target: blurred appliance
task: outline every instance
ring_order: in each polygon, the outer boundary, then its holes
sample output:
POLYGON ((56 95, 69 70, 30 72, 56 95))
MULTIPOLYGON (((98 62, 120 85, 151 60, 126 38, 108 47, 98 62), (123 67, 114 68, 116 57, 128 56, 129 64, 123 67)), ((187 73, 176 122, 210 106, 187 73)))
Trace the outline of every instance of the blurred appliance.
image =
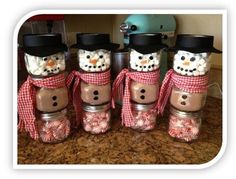
MULTIPOLYGON (((123 43, 124 41, 124 47, 126 48, 129 43, 129 35, 135 33, 162 33, 163 37, 163 43, 168 44, 166 45, 173 46, 174 44, 174 37, 176 29, 176 21, 173 15, 161 14, 132 14, 134 15, 129 15, 120 26, 120 32, 124 33, 124 38, 123 43)), ((163 51, 161 62, 161 68, 160 66, 161 72, 161 80, 163 79, 165 74, 167 70, 167 61, 168 59, 167 52, 163 51)))

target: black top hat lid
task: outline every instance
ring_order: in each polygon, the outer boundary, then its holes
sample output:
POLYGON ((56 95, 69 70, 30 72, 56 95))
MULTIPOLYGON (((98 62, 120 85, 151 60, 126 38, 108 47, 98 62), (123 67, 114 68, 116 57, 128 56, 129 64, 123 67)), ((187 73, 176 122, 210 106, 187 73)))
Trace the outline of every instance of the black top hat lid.
POLYGON ((183 50, 188 51, 194 53, 212 52, 218 53, 222 53, 223 52, 213 47, 213 45, 214 37, 209 35, 205 35, 187 34, 180 34, 178 35, 177 36, 176 43, 174 47, 170 48, 170 50, 183 50))
POLYGON ((87 50, 91 51, 99 49, 113 50, 117 50, 115 49, 119 48, 119 44, 111 43, 110 40, 110 36, 109 34, 93 33, 77 33, 76 36, 76 44, 75 44, 70 47, 75 48, 86 50, 87 50))
POLYGON ((58 52, 62 52, 67 50, 67 46, 66 45, 62 43, 62 39, 61 34, 25 34, 23 37, 23 50, 27 53, 31 55, 38 56, 42 57, 45 56, 51 55, 58 52))
POLYGON ((162 43, 162 34, 160 33, 142 33, 138 34, 131 34, 129 38, 129 43, 128 47, 134 49, 139 52, 143 54, 146 54, 154 52, 164 48, 168 47, 168 46, 162 43))

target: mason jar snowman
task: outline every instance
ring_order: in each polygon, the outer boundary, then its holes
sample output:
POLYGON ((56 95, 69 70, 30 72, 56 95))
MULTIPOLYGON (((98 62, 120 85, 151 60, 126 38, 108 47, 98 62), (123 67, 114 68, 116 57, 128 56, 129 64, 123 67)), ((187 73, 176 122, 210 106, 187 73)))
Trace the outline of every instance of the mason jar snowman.
MULTIPOLYGON (((169 100, 171 107, 170 106, 171 111, 175 111, 176 114, 185 113, 185 115, 191 118, 191 114, 201 111, 205 104, 207 93, 207 88, 209 75, 210 65, 211 53, 222 53, 213 47, 213 43, 214 37, 205 35, 181 34, 177 36, 176 43, 175 47, 171 48, 170 50, 175 52, 173 63, 173 69, 169 70, 166 75, 161 88, 160 93, 160 97, 158 103, 158 108, 160 113, 162 113, 167 102, 169 100)), ((188 129, 190 136, 191 134, 192 126, 180 125, 179 121, 183 121, 180 115, 175 125, 179 125, 178 128, 188 129)), ((173 129, 173 123, 172 119, 176 119, 177 118, 170 117, 170 123, 173 129)), ((186 137, 186 142, 191 141, 191 136, 190 138, 186 137)), ((172 129, 172 136, 179 136, 178 134, 174 135, 172 129)), ((197 125, 199 132, 200 125, 197 125)), ((180 130, 177 130, 177 134, 180 130)), ((185 122, 188 124, 190 122, 185 122)), ((196 139, 197 137, 192 138, 196 139)))
POLYGON ((42 142, 49 143, 57 143, 67 138, 70 132, 70 122, 66 115, 67 111, 66 108, 68 104, 68 91, 65 82, 65 77, 64 73, 65 69, 65 57, 64 53, 67 49, 66 45, 62 43, 62 38, 60 34, 26 34, 23 38, 23 47, 25 54, 24 56, 25 60, 26 68, 29 74, 27 81, 20 88, 18 95, 18 99, 19 127, 21 130, 25 129, 34 140, 39 138, 42 142))
POLYGON ((110 122, 111 118, 110 111, 111 89, 111 85, 110 81, 111 77, 110 71, 111 57, 111 52, 119 47, 119 45, 110 42, 109 34, 98 34, 87 33, 83 34, 77 34, 77 43, 73 45, 72 44, 72 48, 78 48, 77 56, 79 67, 78 71, 74 71, 68 76, 67 83, 68 87, 72 85, 72 81, 74 80, 73 91, 73 101, 76 112, 77 117, 77 121, 81 121, 85 131, 89 132, 93 134, 98 134, 106 132, 110 127, 110 122))
POLYGON ((131 34, 129 47, 130 51, 130 56, 129 69, 125 69, 119 74, 114 82, 113 87, 113 93, 115 97, 119 85, 122 85, 122 81, 125 80, 125 88, 123 97, 122 116, 122 121, 125 126, 141 131, 147 131, 152 129, 155 127, 157 114, 156 108, 156 104, 158 99, 160 82, 159 83, 160 69, 161 50, 167 46, 161 43, 162 35, 158 33, 153 34, 131 34))

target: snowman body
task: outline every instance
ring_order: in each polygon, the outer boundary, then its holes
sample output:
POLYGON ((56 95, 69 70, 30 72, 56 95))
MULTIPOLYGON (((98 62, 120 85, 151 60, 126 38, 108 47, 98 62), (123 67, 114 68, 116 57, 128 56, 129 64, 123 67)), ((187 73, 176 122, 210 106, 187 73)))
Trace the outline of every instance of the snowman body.
MULTIPOLYGON (((110 127, 110 123, 111 117, 110 110, 111 90, 111 86, 110 82, 104 85, 89 84, 82 80, 80 83, 80 94, 83 105, 82 122, 84 130, 92 134, 96 134, 105 133, 110 127)), ((102 73, 110 69, 111 56, 111 52, 107 50, 103 49, 99 49, 91 51, 79 49, 77 55, 78 53, 78 58, 79 66, 81 73, 93 73, 97 74, 102 73)))
MULTIPOLYGON (((130 97, 133 119, 133 124, 130 128, 143 132, 151 130, 155 127, 157 114, 155 110, 153 110, 155 103, 158 99, 159 88, 159 84, 158 83, 154 84, 147 84, 132 80, 131 79, 130 86, 130 97)), ((148 73, 159 70, 160 64, 161 55, 160 51, 146 54, 147 53, 143 54, 139 52, 134 49, 130 49, 130 71, 134 71, 140 73, 141 76, 143 72, 144 73, 148 73)))
MULTIPOLYGON (((65 69, 65 60, 64 53, 57 53, 48 56, 42 57, 34 56, 27 54, 25 54, 26 67, 29 73, 37 80, 37 78, 44 78, 53 76, 63 72, 65 69)), ((61 87, 63 88, 53 89, 43 88, 39 88, 36 93, 36 107, 39 111, 44 112, 54 112, 65 108, 68 104, 68 91, 66 87, 61 87)))
MULTIPOLYGON (((66 108, 68 104, 69 99, 68 98, 68 90, 66 86, 54 89, 45 88, 45 87, 40 88, 36 88, 35 105, 39 117, 36 122, 39 135, 41 141, 47 143, 55 143, 60 142, 68 136, 70 132, 70 122, 66 115, 67 111, 66 108)), ((55 76, 65 71, 65 58, 64 53, 60 52, 58 53, 49 55, 43 57, 35 56, 25 53, 25 59, 27 71, 31 75, 33 80, 38 80, 46 78, 55 76)))
MULTIPOLYGON (((130 68, 132 71, 136 71, 142 73, 154 71, 160 68, 160 52, 155 52, 148 54, 142 54, 133 49, 131 49, 130 56, 130 68)), ((157 101, 158 97, 157 95, 159 91, 159 84, 145 84, 133 81, 132 80, 130 89, 131 93, 131 101, 142 104, 149 104, 154 102, 157 101)))
MULTIPOLYGON (((184 76, 190 76, 188 77, 194 76, 194 77, 198 76, 207 75, 208 72, 210 68, 210 54, 208 53, 192 53, 187 51, 179 50, 174 56, 173 66, 174 72, 184 76)), ((197 93, 189 93, 175 87, 172 90, 170 97, 170 101, 171 105, 180 110, 185 111, 196 111, 201 110, 205 103, 207 92, 197 93)))
MULTIPOLYGON (((81 50, 78 50, 78 54, 79 66, 83 73, 96 73, 103 72, 110 69, 111 53, 110 51, 102 49, 100 49, 92 51, 83 50, 79 49, 81 50)), ((105 85, 100 85, 88 84, 82 81, 81 84, 81 98, 83 102, 92 105, 97 105, 107 103, 110 101, 111 97, 111 87, 110 83, 109 83, 105 85)))

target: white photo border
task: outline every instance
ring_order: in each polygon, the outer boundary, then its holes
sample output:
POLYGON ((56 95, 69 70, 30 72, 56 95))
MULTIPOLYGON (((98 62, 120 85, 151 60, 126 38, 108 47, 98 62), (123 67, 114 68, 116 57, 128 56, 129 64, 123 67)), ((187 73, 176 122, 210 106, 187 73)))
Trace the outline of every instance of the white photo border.
POLYGON ((14 30, 13 39, 13 168, 16 169, 81 169, 144 169, 203 169, 211 166, 218 162, 222 157, 226 149, 227 141, 227 76, 227 9, 206 9, 202 10, 190 9, 175 9, 177 10, 169 9, 139 9, 135 10, 125 9, 118 10, 106 9, 90 9, 92 10, 79 9, 75 10, 75 9, 66 10, 60 9, 48 9, 46 10, 40 10, 32 11, 23 16, 19 21, 16 26, 14 30), (222 143, 221 148, 219 152, 215 158, 208 162, 203 164, 150 164, 146 165, 140 164, 126 164, 124 165, 120 164, 116 165, 110 164, 70 164, 71 165, 61 164, 52 165, 44 164, 32 164, 34 165, 18 164, 17 161, 17 144, 18 140, 17 135, 17 74, 17 43, 18 33, 23 23, 29 18, 35 15, 39 15, 42 14, 102 14, 174 14, 217 14, 222 15, 222 36, 223 42, 222 52, 223 50, 222 58, 223 68, 222 72, 223 76, 222 81, 223 90, 222 98, 223 102, 222 106, 223 108, 222 131, 222 143))

